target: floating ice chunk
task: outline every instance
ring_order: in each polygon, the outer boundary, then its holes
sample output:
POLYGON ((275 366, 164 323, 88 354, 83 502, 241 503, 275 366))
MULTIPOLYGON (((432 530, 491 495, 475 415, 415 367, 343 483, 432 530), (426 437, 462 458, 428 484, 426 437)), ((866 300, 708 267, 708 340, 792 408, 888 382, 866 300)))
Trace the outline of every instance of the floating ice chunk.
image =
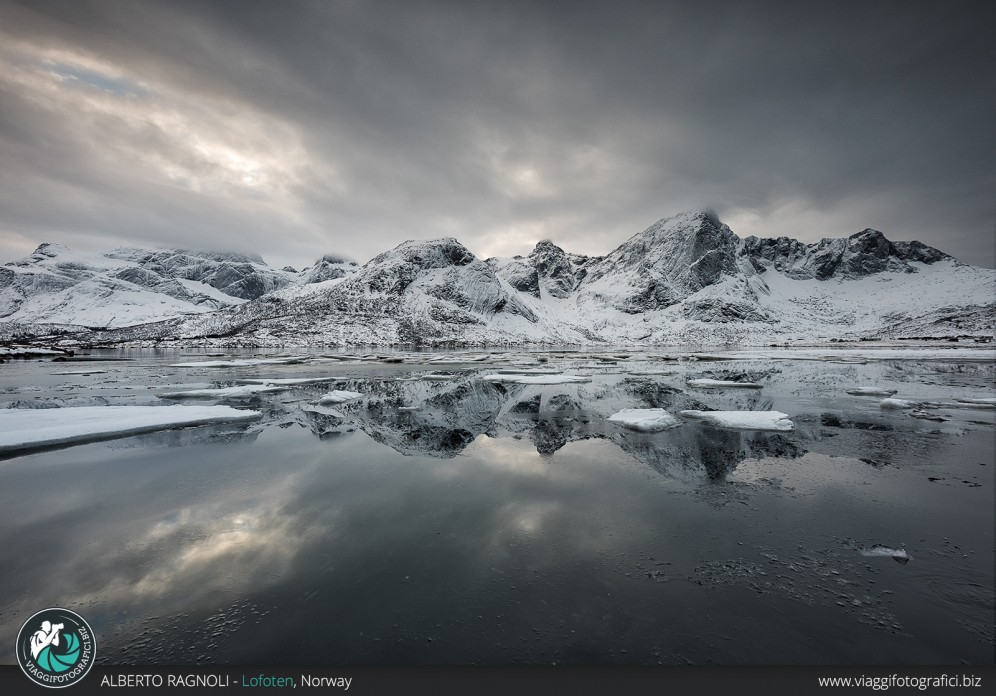
POLYGON ((549 385, 573 383, 582 383, 591 382, 590 378, 585 376, 561 374, 543 375, 509 375, 493 374, 482 376, 480 379, 487 381, 539 385, 549 385))
POLYGON ((433 373, 426 374, 421 374, 418 378, 422 380, 433 381, 448 381, 456 379, 456 375, 441 374, 433 373))
POLYGON ((891 557, 896 561, 904 565, 909 562, 912 558, 903 548, 898 549, 882 546, 873 546, 872 548, 859 550, 861 555, 867 557, 891 557))
POLYGON ((762 389, 763 385, 751 382, 740 382, 703 378, 697 379, 685 380, 689 386, 703 388, 741 388, 762 389))
POLYGON ((684 410, 679 413, 686 417, 701 420, 711 425, 733 429, 756 430, 789 431, 795 427, 787 414, 775 411, 710 411, 684 410))
POLYGON ((558 374, 561 372, 554 368, 525 368, 515 369, 510 368, 506 369, 497 370, 496 374, 501 375, 545 375, 558 374))
POLYGON ((914 409, 921 406, 921 403, 902 399, 892 398, 885 398, 880 403, 880 408, 885 409, 901 410, 902 409, 914 409))
POLYGON ((846 390, 846 393, 850 395, 863 396, 884 396, 889 397, 897 393, 897 390, 891 389, 885 389, 874 387, 860 387, 846 390))
POLYGON ((450 356, 431 358, 428 362, 432 364, 455 364, 471 362, 483 362, 488 360, 491 356, 487 354, 481 355, 450 356))
POLYGON ((318 401, 319 404, 341 403, 363 397, 362 393, 340 390, 334 390, 322 396, 318 401))
POLYGON ((420 410, 420 406, 399 406, 397 409, 398 411, 407 412, 420 410))
POLYGON ((937 414, 927 411, 918 409, 910 410, 910 415, 913 417, 939 422, 945 422, 947 419, 937 414))
POLYGON ((238 384, 280 385, 289 386, 328 382, 337 378, 333 377, 319 377, 317 378, 271 378, 249 379, 244 379, 234 380, 238 384))
POLYGON ((300 408, 303 412, 315 413, 340 419, 344 419, 347 417, 343 413, 335 409, 320 405, 305 405, 300 408))
POLYGON ((252 384, 233 387, 200 389, 165 393, 157 396, 164 399, 184 399, 213 398, 217 399, 250 396, 255 394, 285 391, 286 387, 252 384))
POLYGON ((172 367, 196 368, 214 368, 237 367, 264 365, 274 365, 297 364, 310 360, 310 356, 293 356, 291 357, 256 359, 242 359, 211 361, 203 361, 173 364, 172 367))
POLYGON ((80 376, 100 374, 105 374, 108 372, 105 370, 101 370, 73 370, 51 373, 54 375, 64 376, 65 375, 76 375, 80 376))
POLYGON ((619 423, 629 428, 644 432, 658 432, 681 425, 681 421, 663 409, 624 409, 607 418, 607 420, 619 423))
POLYGON ((167 406, 99 406, 44 409, 0 409, 0 452, 10 452, 32 448, 88 442, 180 427, 255 419, 261 416, 261 412, 235 409, 228 406, 199 406, 171 405, 167 406))
POLYGON ((947 403, 943 402, 935 403, 931 402, 923 405, 932 407, 945 408, 970 409, 996 409, 996 401, 981 399, 973 400, 955 399, 955 403, 947 403))

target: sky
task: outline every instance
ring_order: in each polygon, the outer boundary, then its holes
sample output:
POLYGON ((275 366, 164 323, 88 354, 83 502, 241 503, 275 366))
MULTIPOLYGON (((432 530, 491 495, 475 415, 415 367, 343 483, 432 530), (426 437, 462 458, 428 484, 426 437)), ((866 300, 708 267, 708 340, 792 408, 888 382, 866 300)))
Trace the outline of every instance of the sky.
POLYGON ((125 245, 258 252, 272 265, 301 267, 329 252, 362 262, 406 240, 456 237, 480 258, 526 254, 543 238, 574 252, 602 255, 659 219, 692 209, 711 208, 740 236, 788 236, 807 241, 846 236, 872 226, 894 240, 918 239, 977 266, 996 266, 996 42, 992 42, 993 10, 990 2, 666 2, 349 0, 115 1, 0 0, 0 263, 17 260, 45 241, 94 252, 125 245))

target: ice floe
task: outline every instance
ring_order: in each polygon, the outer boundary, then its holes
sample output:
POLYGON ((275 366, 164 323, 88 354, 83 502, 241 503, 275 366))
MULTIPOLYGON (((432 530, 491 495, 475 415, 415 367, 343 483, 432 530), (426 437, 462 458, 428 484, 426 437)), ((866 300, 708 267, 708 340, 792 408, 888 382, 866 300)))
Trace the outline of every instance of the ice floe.
POLYGON ((752 382, 740 382, 724 380, 720 380, 705 378, 694 379, 686 380, 686 385, 701 388, 743 388, 760 389, 764 387, 761 384, 752 382))
POLYGON ((457 375, 443 374, 431 373, 426 374, 418 375, 418 379, 429 381, 450 381, 456 379, 457 375))
POLYGON ((850 395, 861 396, 882 396, 889 397, 897 393, 897 390, 893 389, 886 389, 875 387, 859 387, 846 390, 846 393, 850 395))
POLYGON ((920 409, 944 408, 951 409, 996 409, 996 404, 983 399, 973 400, 955 399, 955 402, 933 402, 927 401, 919 402, 894 398, 883 399, 880 403, 880 407, 884 409, 920 409))
POLYGON ((319 398, 318 403, 321 404, 326 404, 341 403, 363 397, 363 393, 341 390, 334 390, 319 398))
POLYGON ((0 409, 0 453, 106 439, 180 427, 256 419, 261 416, 261 412, 235 409, 228 406, 201 406, 171 405, 167 406, 96 406, 43 409, 0 409))
POLYGON ((681 425, 681 421, 663 409, 624 409, 606 418, 608 421, 617 422, 629 428, 643 432, 658 432, 681 425))
POLYGON ((233 380, 238 384, 280 385, 285 386, 303 385, 327 382, 332 381, 337 378, 331 377, 303 378, 263 378, 243 379, 233 380))
POLYGON ((903 399, 893 398, 887 398, 880 401, 880 408, 897 410, 917 408, 922 405, 918 402, 903 399))
POLYGON ((996 398, 955 398, 954 401, 959 403, 966 404, 986 406, 996 406, 996 398))
POLYGON ((591 382, 591 378, 583 376, 563 374, 541 375, 513 375, 491 374, 482 376, 480 379, 487 381, 537 385, 548 385, 591 382))
POLYGON ((165 393, 158 395, 159 398, 168 399, 230 398, 248 396, 257 394, 284 391, 287 387, 261 384, 251 384, 233 387, 198 389, 165 393))
POLYGON ((867 549, 860 549, 860 555, 867 557, 889 557, 904 565, 913 559, 903 548, 897 549, 884 546, 874 546, 867 549))
POLYGON ((684 410, 679 413, 686 417, 696 419, 715 426, 734 429, 755 430, 790 431, 794 426, 788 415, 777 411, 710 411, 684 410))
POLYGON ((100 374, 106 374, 108 370, 102 370, 98 369, 92 370, 73 370, 57 372, 52 373, 52 375, 65 376, 73 375, 78 376, 82 376, 100 374))
POLYGON ((293 357, 246 359, 241 359, 179 363, 173 364, 172 367, 195 368, 211 368, 240 367, 262 365, 276 365, 299 364, 310 360, 310 356, 291 356, 293 357))

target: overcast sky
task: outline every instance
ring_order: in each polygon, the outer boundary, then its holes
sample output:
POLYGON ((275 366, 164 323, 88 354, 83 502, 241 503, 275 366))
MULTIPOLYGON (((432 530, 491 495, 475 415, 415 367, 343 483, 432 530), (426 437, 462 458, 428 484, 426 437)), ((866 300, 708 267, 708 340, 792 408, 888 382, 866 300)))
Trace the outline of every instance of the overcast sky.
POLYGON ((603 254, 660 218, 693 208, 712 207, 739 236, 790 236, 810 241, 876 227, 893 240, 918 239, 977 265, 993 266, 996 229, 996 49, 990 2, 613 2, 323 1, 0 1, 0 263, 19 258, 46 240, 95 251, 123 245, 257 251, 274 265, 306 265, 325 252, 365 260, 405 240, 455 236, 479 256, 526 254, 544 237, 573 252, 603 254))

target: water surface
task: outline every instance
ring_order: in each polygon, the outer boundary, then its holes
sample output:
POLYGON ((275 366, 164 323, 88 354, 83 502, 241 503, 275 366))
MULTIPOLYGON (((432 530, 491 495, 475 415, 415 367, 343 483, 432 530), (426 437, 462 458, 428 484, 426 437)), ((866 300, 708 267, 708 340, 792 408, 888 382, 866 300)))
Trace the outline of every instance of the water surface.
POLYGON ((774 358, 712 362, 664 362, 634 355, 610 364, 588 354, 555 354, 537 366, 534 354, 507 354, 500 365, 437 365, 336 360, 220 369, 172 367, 199 356, 175 352, 124 351, 99 354, 128 361, 92 363, 16 362, 0 367, 0 405, 24 407, 161 403, 156 394, 262 377, 328 377, 331 381, 224 403, 264 412, 258 422, 183 429, 32 453, 0 460, 0 633, 12 639, 24 618, 47 605, 76 609, 94 626, 103 663, 358 664, 656 664, 993 663, 994 557, 993 410, 939 409, 940 423, 878 408, 878 399, 845 395, 854 386, 886 386, 909 399, 947 401, 957 396, 992 396, 992 363, 900 360, 845 363, 774 358), (689 423, 659 434, 636 433, 604 419, 621 408, 780 410, 791 415, 796 430, 788 433, 730 431, 689 423), (495 384, 478 379, 513 362, 591 376, 591 383, 544 386, 495 384), (760 390, 692 390, 684 379, 703 376, 760 380, 760 390), (317 409, 312 402, 332 388, 362 392, 364 399, 317 409), (876 544, 908 550, 910 563, 860 555, 876 544), (429 372, 452 373, 450 381, 420 381, 429 372), (83 368, 107 370, 93 375, 56 375, 83 368))

